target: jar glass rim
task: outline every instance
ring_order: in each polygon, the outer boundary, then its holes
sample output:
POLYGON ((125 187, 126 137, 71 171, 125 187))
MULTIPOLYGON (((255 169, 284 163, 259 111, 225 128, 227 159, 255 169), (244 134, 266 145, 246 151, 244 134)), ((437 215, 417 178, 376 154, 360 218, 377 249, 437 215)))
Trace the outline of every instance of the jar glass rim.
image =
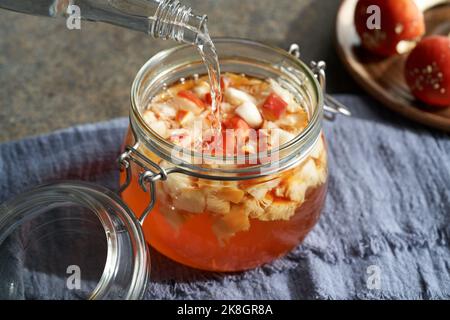
MULTIPOLYGON (((279 147, 277 152, 281 154, 290 150, 290 154, 299 153, 299 148, 305 141, 309 141, 304 149, 303 153, 311 149, 316 141, 319 139, 322 126, 321 122, 323 118, 324 94, 321 86, 311 69, 303 62, 288 52, 278 47, 260 42, 242 38, 213 38, 213 41, 216 46, 223 44, 232 45, 243 45, 268 51, 295 65, 307 79, 312 86, 316 99, 316 103, 311 114, 307 125, 295 138, 279 147)), ((141 68, 134 79, 131 90, 131 100, 130 125, 134 135, 139 134, 144 137, 144 143, 154 152, 159 146, 170 150, 179 147, 162 137, 156 132, 152 130, 145 120, 141 112, 144 108, 140 107, 139 95, 139 91, 146 76, 155 64, 159 64, 164 59, 176 54, 181 51, 188 49, 192 49, 192 45, 186 44, 167 49, 158 53, 148 60, 141 68)), ((261 172, 266 167, 270 168, 272 164, 259 164, 242 168, 203 168, 190 163, 183 163, 176 166, 183 167, 188 171, 202 171, 207 173, 202 177, 215 179, 220 178, 227 174, 242 174, 250 178, 253 177, 252 173, 257 172, 261 172)), ((278 170, 284 169, 290 167, 293 161, 285 157, 279 161, 284 160, 282 167, 278 166, 278 170)), ((182 149, 182 151, 195 156, 206 158, 204 155, 189 149, 182 149)), ((171 162, 164 154, 156 152, 162 158, 171 162)), ((271 171, 266 168, 265 173, 269 174, 271 171)), ((212 161, 218 157, 211 156, 212 161)), ((220 52, 218 52, 220 61, 221 56, 220 52)))

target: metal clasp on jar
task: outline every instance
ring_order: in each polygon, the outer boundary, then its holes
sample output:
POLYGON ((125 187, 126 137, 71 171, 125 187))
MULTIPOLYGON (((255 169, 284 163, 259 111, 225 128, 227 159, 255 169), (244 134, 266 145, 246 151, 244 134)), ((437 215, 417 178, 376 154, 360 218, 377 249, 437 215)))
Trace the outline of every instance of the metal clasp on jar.
POLYGON ((127 146, 124 153, 121 154, 118 160, 120 169, 121 172, 126 171, 126 178, 124 183, 119 187, 119 195, 123 193, 131 183, 132 177, 132 171, 131 162, 135 163, 141 170, 139 174, 139 184, 143 191, 149 193, 150 198, 150 202, 138 219, 141 225, 143 224, 146 218, 153 208, 155 204, 156 198, 155 185, 157 181, 165 181, 170 173, 177 171, 177 168, 171 168, 165 169, 154 162, 138 151, 136 146, 133 147, 127 146))
MULTIPOLYGON (((338 114, 346 116, 351 116, 351 113, 348 108, 331 96, 326 93, 326 63, 323 61, 316 62, 312 61, 310 65, 312 71, 316 77, 323 90, 325 103, 324 108, 325 112, 324 117, 330 121, 334 121, 338 114)), ((299 45, 294 43, 289 48, 288 52, 296 58, 300 60, 300 50, 299 45)))

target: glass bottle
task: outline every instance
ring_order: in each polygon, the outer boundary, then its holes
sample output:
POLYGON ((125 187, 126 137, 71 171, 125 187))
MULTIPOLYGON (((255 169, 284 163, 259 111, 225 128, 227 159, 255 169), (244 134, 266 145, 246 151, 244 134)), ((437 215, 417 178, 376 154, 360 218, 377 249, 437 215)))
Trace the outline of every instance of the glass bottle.
POLYGON ((95 21, 104 22, 149 34, 155 38, 164 39, 169 39, 184 43, 197 44, 199 40, 199 36, 206 33, 206 23, 207 19, 206 15, 197 15, 193 13, 191 8, 185 6, 177 0, 35 0, 31 1, 27 0, 0 0, 0 8, 8 9, 17 12, 41 16, 56 17, 67 17, 74 13, 73 9, 78 6, 81 20, 95 21))

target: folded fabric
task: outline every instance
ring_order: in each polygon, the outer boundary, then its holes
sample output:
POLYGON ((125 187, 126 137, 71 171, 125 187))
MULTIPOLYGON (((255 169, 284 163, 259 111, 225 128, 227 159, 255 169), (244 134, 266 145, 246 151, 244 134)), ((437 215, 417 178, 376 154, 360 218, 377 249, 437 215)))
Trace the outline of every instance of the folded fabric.
MULTIPOLYGON (((450 136, 409 122, 399 118, 368 98, 342 95, 336 97, 352 110, 354 116, 350 118, 338 117, 336 121, 323 123, 329 146, 330 168, 329 190, 326 205, 319 223, 302 244, 285 257, 256 269, 242 273, 224 274, 199 271, 177 264, 151 249, 152 274, 145 298, 152 299, 411 299, 450 299, 450 136), (377 282, 372 282, 376 274, 377 282)), ((78 126, 42 136, 0 144, 0 203, 39 183, 58 180, 81 180, 92 181, 114 190, 118 187, 117 158, 128 121, 123 118, 102 123, 78 126)), ((27 298, 56 298, 52 286, 55 281, 66 281, 35 270, 26 269, 23 280, 33 294, 27 298)))

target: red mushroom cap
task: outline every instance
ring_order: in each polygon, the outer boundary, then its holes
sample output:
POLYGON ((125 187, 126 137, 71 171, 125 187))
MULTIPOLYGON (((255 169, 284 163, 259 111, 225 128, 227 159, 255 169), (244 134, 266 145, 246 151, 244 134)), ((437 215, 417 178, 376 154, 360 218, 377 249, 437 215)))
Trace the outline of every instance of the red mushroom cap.
POLYGON ((418 42, 425 32, 425 23, 424 16, 413 0, 359 0, 355 12, 355 26, 364 47, 368 50, 378 55, 385 56, 390 56, 395 54, 402 53, 399 49, 399 43, 403 41, 418 42), (380 29, 373 29, 368 27, 368 21, 372 14, 367 12, 369 7, 374 5, 380 7, 380 20, 381 22, 380 29))
POLYGON ((439 107, 450 107, 450 38, 443 36, 430 36, 422 40, 411 53, 406 61, 405 76, 406 80, 414 96, 427 104, 439 107))

